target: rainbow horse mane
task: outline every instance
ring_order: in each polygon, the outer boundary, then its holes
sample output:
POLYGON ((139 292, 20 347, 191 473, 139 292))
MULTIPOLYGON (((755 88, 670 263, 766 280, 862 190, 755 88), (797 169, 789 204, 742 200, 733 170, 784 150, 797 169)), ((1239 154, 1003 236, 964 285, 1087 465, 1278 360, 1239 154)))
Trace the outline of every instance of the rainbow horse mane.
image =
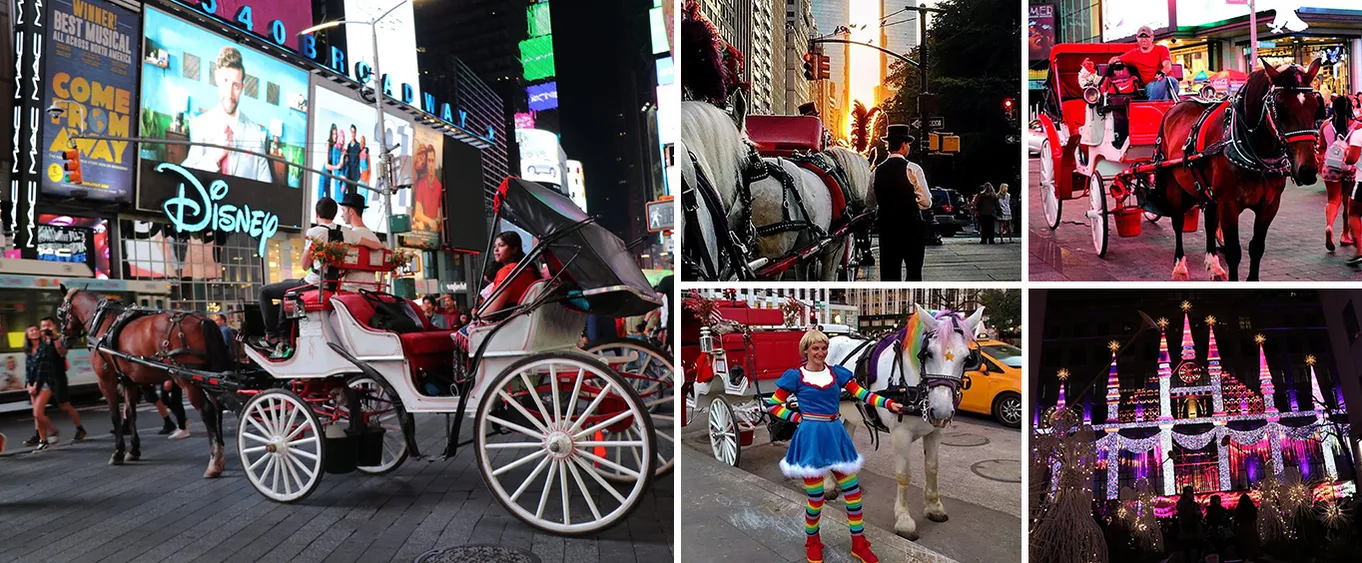
MULTIPOLYGON (((909 358, 916 358, 920 354, 923 343, 923 337, 926 326, 917 319, 919 312, 910 313, 901 346, 903 355, 909 358)), ((929 311, 934 319, 941 320, 949 320, 953 332, 957 329, 963 334, 967 344, 973 344, 975 340, 973 332, 962 324, 961 315, 946 308, 946 310, 934 312, 929 311)), ((936 338, 946 338, 945 331, 938 331, 936 338)))

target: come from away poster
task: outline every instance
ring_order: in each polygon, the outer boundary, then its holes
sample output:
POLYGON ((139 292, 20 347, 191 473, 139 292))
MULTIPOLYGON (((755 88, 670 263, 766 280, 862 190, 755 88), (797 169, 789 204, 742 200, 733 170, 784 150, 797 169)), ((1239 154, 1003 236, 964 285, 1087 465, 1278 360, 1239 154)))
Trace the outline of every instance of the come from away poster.
POLYGON ((71 138, 82 134, 129 137, 133 131, 132 110, 137 107, 134 98, 139 69, 138 18, 134 13, 102 0, 50 0, 45 81, 48 107, 55 104, 64 111, 60 117, 48 121, 43 128, 43 141, 46 151, 41 193, 68 196, 75 190, 85 190, 85 198, 103 200, 126 200, 131 199, 137 148, 130 142, 71 138), (71 141, 80 150, 83 184, 77 185, 64 181, 62 152, 69 149, 71 141))

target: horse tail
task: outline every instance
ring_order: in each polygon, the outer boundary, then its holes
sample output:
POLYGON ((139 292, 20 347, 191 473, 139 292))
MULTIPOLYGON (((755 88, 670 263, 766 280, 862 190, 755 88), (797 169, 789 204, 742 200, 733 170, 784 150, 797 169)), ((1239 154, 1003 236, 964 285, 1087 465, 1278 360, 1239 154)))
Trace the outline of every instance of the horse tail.
POLYGON ((233 370, 233 361, 228 344, 224 342, 222 332, 219 326, 210 319, 198 317, 205 345, 205 350, 208 370, 220 372, 233 370))

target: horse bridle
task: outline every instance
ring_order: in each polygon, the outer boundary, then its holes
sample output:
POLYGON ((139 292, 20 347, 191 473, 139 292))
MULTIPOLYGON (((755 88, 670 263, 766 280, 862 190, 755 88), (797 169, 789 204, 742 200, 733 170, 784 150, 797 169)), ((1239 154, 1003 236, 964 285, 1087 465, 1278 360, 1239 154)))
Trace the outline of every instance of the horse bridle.
POLYGON ((1263 102, 1265 109, 1261 114, 1260 121, 1266 120, 1269 128, 1280 144, 1287 145, 1303 142, 1317 143, 1319 136, 1319 131, 1313 127, 1313 122, 1318 121, 1321 116, 1323 105, 1322 96, 1312 88, 1306 86, 1284 87, 1273 85, 1268 90, 1264 97, 1263 102), (1308 129, 1282 132, 1278 123, 1277 94, 1284 92, 1289 93, 1310 94, 1315 96, 1320 105, 1316 112, 1316 119, 1312 120, 1312 126, 1308 129))
MULTIPOLYGON (((959 374, 935 374, 927 371, 926 362, 933 355, 928 345, 931 339, 935 337, 936 331, 925 332, 921 338, 920 349, 916 359, 919 367, 919 381, 910 394, 904 383, 895 381, 897 374, 891 370, 889 388, 898 389, 904 394, 907 410, 917 409, 925 421, 935 426, 938 420, 932 415, 928 399, 931 390, 940 387, 949 388, 953 395, 953 411, 958 409, 963 396, 964 372, 976 369, 983 361, 977 346, 971 348, 959 374)), ((896 355, 893 371, 897 370, 899 361, 898 351, 902 350, 903 338, 906 334, 906 329, 895 334, 893 345, 896 355)), ((966 336, 957 328, 956 333, 966 336)))

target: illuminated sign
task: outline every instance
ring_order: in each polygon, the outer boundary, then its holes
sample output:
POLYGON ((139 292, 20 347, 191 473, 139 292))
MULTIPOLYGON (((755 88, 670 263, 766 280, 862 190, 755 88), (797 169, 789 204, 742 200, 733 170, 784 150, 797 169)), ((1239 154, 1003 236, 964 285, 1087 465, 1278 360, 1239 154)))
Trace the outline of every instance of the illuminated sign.
POLYGON ((528 105, 529 109, 533 111, 547 111, 558 107, 558 92, 556 88, 556 82, 550 82, 544 84, 534 85, 527 87, 528 105))
POLYGON ((299 52, 303 43, 313 38, 309 36, 298 36, 297 33, 311 26, 313 17, 310 2, 259 2, 257 6, 246 0, 174 0, 178 3, 195 9, 233 27, 244 30, 275 44, 299 52))
MULTIPOLYGON (((1358 9, 1356 0, 1285 0, 1270 2, 1261 0, 1255 4, 1259 14, 1270 11, 1275 13, 1275 18, 1268 23, 1268 27, 1279 33, 1283 31, 1298 32, 1304 31, 1308 26, 1296 12, 1303 8, 1326 10, 1345 10, 1354 11, 1358 9)), ((1242 1, 1237 4, 1223 0, 1179 0, 1176 4, 1178 27, 1198 26, 1248 16, 1248 6, 1242 1)), ((1265 21, 1260 19, 1260 25, 1265 21)))
MULTIPOLYGON (((414 15, 412 2, 361 0, 344 0, 344 12, 346 19, 353 21, 372 21, 381 17, 373 29, 367 25, 343 25, 346 37, 347 53, 352 64, 368 67, 374 62, 375 32, 377 36, 376 43, 384 72, 385 92, 389 78, 400 83, 400 101, 410 105, 420 98, 419 83, 420 72, 418 64, 414 15)), ((365 72, 366 80, 371 73, 365 72)))
POLYGON ((660 86, 670 85, 675 83, 674 59, 668 56, 656 60, 657 84, 660 86))
POLYGON ((1152 9, 1150 3, 1146 0, 1102 0, 1102 39, 1106 42, 1129 38, 1133 42, 1133 37, 1140 26, 1147 26, 1156 32, 1169 27, 1169 11, 1166 7, 1160 8, 1156 6, 1152 9))
POLYGON ((519 43, 524 79, 530 82, 552 77, 556 75, 552 36, 542 36, 524 40, 519 43))
POLYGON ((562 186, 563 180, 559 157, 561 152, 557 135, 548 131, 533 129, 515 131, 517 142, 520 148, 522 178, 532 181, 562 186))
POLYGON ((567 160, 567 194, 572 201, 584 212, 588 209, 585 191, 583 167, 581 162, 574 160, 567 160))
POLYGON ((533 129, 535 126, 535 120, 533 115, 529 113, 514 113, 514 123, 515 129, 533 129))
POLYGON ((48 225, 39 225, 37 229, 37 259, 48 261, 88 263, 92 249, 91 232, 87 229, 48 225))
POLYGON ((674 227, 674 203, 672 199, 669 198, 648 203, 646 212, 649 232, 658 232, 672 230, 674 227))
POLYGON ((651 40, 654 54, 669 52, 669 43, 667 31, 669 27, 669 21, 664 18, 664 13, 662 7, 655 7, 650 9, 650 16, 651 40))
POLYGON ((544 1, 530 5, 527 9, 526 16, 528 32, 527 37, 538 37, 552 34, 551 15, 548 1, 544 1))
POLYGON ((189 170, 174 164, 162 163, 156 166, 156 172, 179 174, 182 178, 177 195, 166 200, 162 206, 166 216, 176 230, 187 233, 196 233, 209 230, 231 233, 246 233, 259 239, 258 252, 263 257, 266 253, 267 241, 278 231, 279 215, 259 209, 251 209, 248 203, 240 206, 221 202, 227 195, 230 189, 223 179, 214 180, 207 189, 189 170), (186 194, 185 183, 192 185, 193 194, 186 194))

